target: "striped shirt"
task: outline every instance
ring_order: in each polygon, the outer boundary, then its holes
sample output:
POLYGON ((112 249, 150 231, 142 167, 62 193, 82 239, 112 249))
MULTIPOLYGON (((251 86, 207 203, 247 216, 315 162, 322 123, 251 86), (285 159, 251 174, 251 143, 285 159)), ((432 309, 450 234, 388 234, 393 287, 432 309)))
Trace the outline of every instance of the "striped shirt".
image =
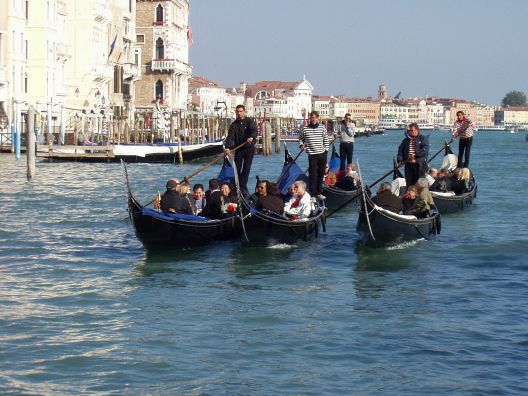
POLYGON ((416 141, 416 139, 415 138, 411 138, 410 140, 409 147, 409 158, 412 154, 413 157, 416 153, 415 147, 416 141))
POLYGON ((452 139, 456 139, 459 135, 461 139, 471 138, 474 134, 474 125, 472 121, 468 118, 466 118, 462 121, 456 121, 454 124, 453 128, 454 132, 452 134, 452 139))
POLYGON ((299 145, 306 145, 306 150, 309 155, 320 154, 328 151, 329 143, 327 131, 325 127, 319 124, 318 123, 315 127, 311 127, 310 125, 303 127, 299 135, 299 145))

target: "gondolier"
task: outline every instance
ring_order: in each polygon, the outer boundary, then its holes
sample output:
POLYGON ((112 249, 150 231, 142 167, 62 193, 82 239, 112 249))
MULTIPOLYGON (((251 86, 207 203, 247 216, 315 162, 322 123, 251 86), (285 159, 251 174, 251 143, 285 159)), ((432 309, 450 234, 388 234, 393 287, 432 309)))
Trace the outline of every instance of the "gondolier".
POLYGON ((243 194, 249 195, 247 184, 255 151, 255 146, 258 135, 258 129, 254 120, 246 116, 244 104, 236 106, 236 120, 230 125, 228 133, 224 143, 226 155, 231 155, 231 150, 246 142, 247 144, 235 152, 235 162, 238 173, 240 188, 243 194))
POLYGON ((299 135, 299 144, 301 148, 306 149, 308 154, 310 187, 311 193, 318 199, 326 199, 322 194, 322 187, 324 174, 327 161, 327 155, 329 144, 327 131, 324 126, 319 124, 319 113, 313 110, 310 114, 310 123, 303 128, 299 135))
POLYGON ((469 164, 472 143, 474 132, 474 125, 471 119, 465 116, 464 111, 459 111, 456 113, 457 119, 453 126, 452 140, 454 140, 458 137, 460 137, 459 143, 458 160, 458 167, 462 167, 467 168, 469 164), (462 159, 464 156, 464 161, 462 164, 462 159))
POLYGON ((342 122, 338 125, 337 136, 341 139, 339 152, 340 158, 340 171, 345 171, 345 166, 352 163, 354 143, 355 127, 355 123, 351 119, 351 114, 347 113, 344 118, 342 122))
POLYGON ((429 149, 429 136, 421 135, 417 124, 412 122, 409 126, 409 135, 405 137, 398 148, 397 161, 400 166, 405 165, 405 176, 407 188, 408 187, 415 184, 419 178, 425 175, 425 165, 428 157, 429 149))

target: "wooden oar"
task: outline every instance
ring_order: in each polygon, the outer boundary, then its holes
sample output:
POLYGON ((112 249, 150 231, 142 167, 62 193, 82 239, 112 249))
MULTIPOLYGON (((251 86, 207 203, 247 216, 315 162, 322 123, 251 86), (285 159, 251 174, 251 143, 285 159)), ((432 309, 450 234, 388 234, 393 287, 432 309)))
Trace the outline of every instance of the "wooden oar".
MULTIPOLYGON (((187 183, 191 180, 190 179, 209 167, 216 163, 225 158, 225 156, 223 153, 218 155, 218 157, 213 160, 205 165, 201 167, 190 175, 183 177, 183 181, 187 183)), ((247 144, 247 142, 244 142, 230 151, 233 152, 241 148, 247 144)), ((143 206, 145 207, 149 205, 155 201, 157 199, 158 195, 157 195, 153 198, 146 204, 143 206)), ((160 195, 163 197, 164 193, 160 195)))
POLYGON ((447 147, 455 140, 453 139, 451 139, 448 143, 445 139, 445 142, 444 147, 441 149, 434 155, 427 161, 430 162, 435 158, 447 147))

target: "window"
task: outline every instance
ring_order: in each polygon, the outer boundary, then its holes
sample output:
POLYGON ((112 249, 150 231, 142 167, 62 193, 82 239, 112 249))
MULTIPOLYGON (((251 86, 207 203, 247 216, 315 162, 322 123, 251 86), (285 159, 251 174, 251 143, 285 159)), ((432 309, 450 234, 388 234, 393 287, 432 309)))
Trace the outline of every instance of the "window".
POLYGON ((25 40, 25 57, 27 61, 28 58, 28 40, 25 40))
POLYGON ((156 25, 162 25, 164 20, 164 10, 161 4, 157 4, 159 5, 156 8, 156 25))
POLYGON ((145 41, 145 35, 141 34, 137 34, 136 37, 136 42, 139 43, 144 43, 145 41))
POLYGON ((24 93, 28 94, 28 77, 27 73, 25 73, 24 80, 24 93))
POLYGON ((155 58, 158 59, 164 59, 164 44, 163 39, 159 38, 156 41, 156 51, 155 58))
POLYGON ((136 66, 139 66, 140 64, 140 53, 138 49, 136 49, 134 53, 134 62, 136 66))
POLYGON ((25 18, 27 22, 29 18, 29 2, 30 1, 26 0, 25 5, 25 18))
POLYGON ((155 96, 157 100, 159 99, 163 99, 163 82, 160 80, 158 80, 155 85, 155 96))

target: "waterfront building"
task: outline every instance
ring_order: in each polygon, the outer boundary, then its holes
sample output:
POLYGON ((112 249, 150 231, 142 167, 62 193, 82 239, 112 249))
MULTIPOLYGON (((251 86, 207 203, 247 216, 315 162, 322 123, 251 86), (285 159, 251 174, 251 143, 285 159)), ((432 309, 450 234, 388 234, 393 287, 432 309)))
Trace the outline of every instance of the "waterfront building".
POLYGON ((366 124, 378 124, 380 119, 381 111, 381 100, 369 98, 352 98, 347 100, 347 112, 351 114, 352 119, 363 119, 366 124))
POLYGON ((479 127, 489 127, 495 125, 495 112, 497 108, 493 106, 477 103, 475 106, 475 118, 474 123, 479 127))
POLYGON ((235 117, 235 110, 237 106, 243 104, 246 108, 246 114, 251 117, 253 116, 253 105, 252 101, 250 106, 247 101, 245 95, 245 91, 242 86, 238 88, 230 88, 226 90, 226 97, 227 115, 230 119, 235 117))
POLYGON ((528 128, 528 106, 512 106, 501 109, 495 112, 495 119, 496 125, 502 125, 506 127, 519 127, 528 128))
MULTIPOLYGON (((7 0, 0 0, 1 9, 7 10, 7 12, 0 13, 0 133, 7 128, 9 122, 8 111, 8 97, 9 99, 8 91, 9 85, 7 77, 8 40, 8 21, 9 9, 7 4, 7 0)), ((0 140, 0 147, 4 143, 0 140)))
POLYGON ((189 62, 189 46, 192 41, 192 33, 189 23, 189 0, 162 0, 158 1, 144 0, 136 0, 136 40, 140 47, 136 50, 141 63, 141 80, 136 83, 136 106, 151 107, 157 102, 171 109, 187 109, 189 86, 189 80, 192 74, 192 68, 189 62))
POLYGON ((190 77, 189 84, 189 93, 193 107, 193 109, 201 112, 211 114, 218 113, 221 111, 225 111, 225 106, 227 105, 226 98, 227 98, 226 89, 217 82, 209 80, 203 77, 198 76, 190 77))
POLYGON ((322 120, 330 118, 333 116, 331 109, 333 104, 336 100, 331 96, 312 95, 312 109, 318 112, 322 120))
POLYGON ((303 76, 303 80, 291 82, 273 81, 262 81, 252 84, 248 84, 246 90, 246 97, 253 100, 254 111, 254 115, 257 116, 262 113, 270 114, 274 116, 292 117, 298 120, 307 119, 308 115, 312 108, 312 95, 314 87, 303 76))

